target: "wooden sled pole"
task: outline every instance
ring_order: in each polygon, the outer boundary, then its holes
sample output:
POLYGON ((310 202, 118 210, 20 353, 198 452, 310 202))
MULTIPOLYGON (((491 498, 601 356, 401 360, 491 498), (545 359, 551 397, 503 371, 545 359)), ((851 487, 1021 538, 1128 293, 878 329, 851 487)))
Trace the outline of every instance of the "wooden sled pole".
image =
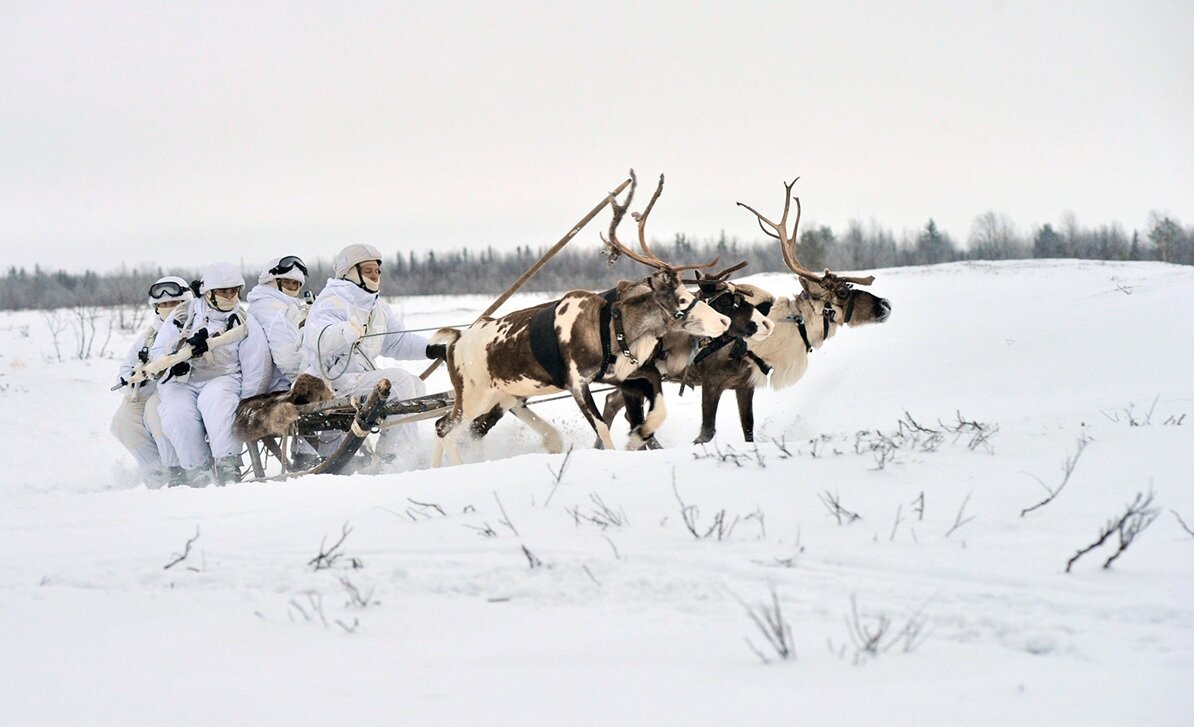
POLYGON ((391 391, 391 382, 387 379, 381 379, 376 386, 361 409, 355 415, 351 427, 335 452, 311 471, 310 474, 338 474, 361 446, 373 427, 377 424, 382 415, 382 411, 391 391))
MULTIPOLYGON (((575 225, 551 248, 522 275, 483 312, 478 316, 477 321, 490 316, 516 292, 572 239, 619 194, 631 183, 631 179, 626 179, 611 192, 575 225)), ((438 368, 443 359, 438 359, 419 375, 424 380, 438 368)))

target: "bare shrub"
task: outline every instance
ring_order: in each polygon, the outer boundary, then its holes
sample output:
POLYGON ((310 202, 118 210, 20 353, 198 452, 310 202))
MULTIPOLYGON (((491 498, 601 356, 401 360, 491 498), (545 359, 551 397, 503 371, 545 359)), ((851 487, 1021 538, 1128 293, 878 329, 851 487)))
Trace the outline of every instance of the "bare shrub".
POLYGON ((97 322, 102 314, 102 309, 97 306, 80 303, 75 305, 71 312, 72 313, 71 324, 75 335, 76 345, 76 357, 80 360, 86 360, 92 358, 92 351, 97 332, 97 322))
MULTIPOLYGON (((199 528, 197 525, 195 535, 185 542, 183 553, 174 553, 170 562, 164 565, 163 569, 167 570, 184 561, 189 557, 193 546, 200 536, 199 528)), ((199 570, 192 567, 191 570, 199 570)))
MULTIPOLYGON (((848 637, 853 648, 853 664, 858 665, 869 659, 874 659, 898 646, 903 653, 914 652, 928 637, 927 622, 923 607, 915 612, 901 625, 897 625, 884 611, 870 617, 860 615, 856 597, 851 595, 851 611, 845 618, 848 637)), ((836 653, 843 657, 846 648, 844 644, 836 653)), ((834 651, 832 640, 829 648, 834 651)))
MULTIPOLYGON (((747 603, 733 593, 729 594, 745 609, 751 621, 762 635, 774 656, 781 660, 796 660, 796 652, 794 647, 791 626, 782 611, 775 586, 771 585, 769 590, 770 594, 770 602, 762 601, 752 605, 747 603)), ((765 665, 771 662, 766 653, 755 645, 748 637, 744 637, 746 644, 765 665)))
POLYGON ((538 568, 543 566, 542 561, 529 550, 525 545, 521 545, 521 549, 528 562, 529 567, 532 569, 538 568))
POLYGON ((1153 494, 1151 490, 1145 495, 1139 492, 1134 499, 1126 508, 1125 512, 1117 518, 1109 520, 1093 543, 1081 549, 1067 561, 1065 572, 1069 572, 1076 561, 1087 553, 1101 546, 1114 535, 1118 535, 1118 543, 1116 549, 1104 562, 1102 568, 1109 569, 1113 562, 1120 557, 1142 532, 1150 526, 1160 514, 1159 508, 1152 506, 1153 494))
POLYGON ((849 524, 862 519, 860 515, 847 509, 841 505, 840 498, 837 493, 832 493, 827 490, 819 495, 819 497, 823 504, 829 512, 831 516, 834 516, 839 525, 845 524, 849 524))
POLYGON ((1077 448, 1074 454, 1066 458, 1062 466, 1063 476, 1061 483, 1055 488, 1051 488, 1038 477, 1032 475, 1047 492, 1048 496, 1036 504, 1022 510, 1020 514, 1021 517, 1030 512, 1052 502, 1065 486, 1070 478, 1078 461, 1086 447, 1092 440, 1083 433, 1078 439, 1077 448))
POLYGON ((60 335, 65 331, 69 324, 64 312, 59 309, 46 311, 44 310, 39 313, 50 331, 57 361, 62 362, 63 360, 60 343, 60 335))
POLYGON ((1191 529, 1182 518, 1180 514, 1176 511, 1171 509, 1170 512, 1174 515, 1178 522, 1181 528, 1188 534, 1192 537, 1194 537, 1194 530, 1191 529))
POLYGON ((622 527, 629 523, 624 511, 619 507, 615 509, 606 504, 600 496, 594 492, 589 497, 593 507, 587 511, 583 511, 579 505, 566 511, 574 518, 574 523, 578 525, 582 522, 587 522, 595 525, 604 530, 610 527, 622 527))
POLYGON ((974 519, 975 516, 965 517, 965 509, 973 492, 969 492, 964 499, 955 518, 954 522, 950 529, 945 534, 946 538, 950 537, 953 533, 961 527, 974 519))
POLYGON ((694 460, 701 460, 709 459, 723 463, 731 463, 738 467, 744 466, 744 464, 753 463, 762 468, 766 468, 766 462, 756 443, 752 444, 752 450, 745 452, 737 452, 732 445, 727 445, 724 453, 718 445, 714 443, 712 452, 702 443, 700 453, 693 452, 694 460))
POLYGON ((712 537, 719 541, 730 537, 740 518, 736 515, 730 521, 724 507, 714 514, 711 524, 707 527, 700 523, 700 511, 698 506, 686 504, 682 499, 675 482, 673 473, 673 491, 681 508, 682 520, 687 530, 697 539, 706 539, 712 537))
POLYGON ((373 598, 375 587, 371 587, 366 591, 362 592, 347 576, 340 576, 338 580, 347 592, 349 599, 344 606, 351 608, 363 609, 378 603, 373 598))
MULTIPOLYGON (((317 571, 333 567, 338 560, 343 557, 343 553, 338 551, 348 535, 352 532, 352 529, 346 521, 342 527, 342 533, 340 537, 330 548, 326 547, 326 535, 321 541, 320 549, 317 555, 307 562, 312 566, 317 571)), ((354 560, 354 567, 360 567, 355 564, 360 562, 354 560)))
POLYGON ((550 492, 544 503, 544 507, 548 506, 562 480, 568 466, 574 448, 571 444, 565 454, 558 470, 553 469, 550 465, 546 465, 552 476, 553 484, 550 492))

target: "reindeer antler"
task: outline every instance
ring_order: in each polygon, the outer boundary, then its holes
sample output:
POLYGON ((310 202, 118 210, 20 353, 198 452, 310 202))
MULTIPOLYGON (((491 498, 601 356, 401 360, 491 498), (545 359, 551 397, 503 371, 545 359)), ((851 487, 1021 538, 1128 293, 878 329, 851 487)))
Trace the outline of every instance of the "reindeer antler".
POLYGON ((658 259, 658 257, 650 248, 647 242, 645 232, 645 226, 647 219, 662 191, 664 180, 664 174, 661 173, 657 187, 651 198, 642 213, 635 212, 631 215, 637 221, 638 235, 640 247, 646 255, 658 259))
POLYGON ((648 204, 642 213, 632 213, 632 217, 638 222, 639 242, 644 254, 636 253, 621 243, 616 236, 616 229, 627 211, 637 184, 636 174, 630 169, 631 186, 625 203, 619 204, 611 195, 611 206, 614 212, 609 229, 609 237, 602 236, 603 241, 609 250, 610 262, 615 261, 619 255, 623 254, 635 261, 658 269, 676 272, 693 269, 702 269, 711 267, 717 263, 718 257, 708 263, 674 266, 665 262, 653 253, 646 241, 645 226, 647 218, 661 193, 664 181, 664 174, 660 175, 658 186, 648 204))
POLYGON ((737 264, 727 268, 719 272, 710 274, 706 274, 706 278, 720 281, 728 279, 733 273, 748 266, 749 262, 748 260, 743 260, 737 264))
MULTIPOLYGON (((811 272, 800 263, 796 253, 796 236, 802 212, 801 205, 799 197, 793 197, 792 190, 799 177, 789 183, 785 183, 785 204, 782 217, 778 223, 773 222, 745 203, 736 203, 756 215, 761 230, 770 236, 779 240, 784 260, 790 270, 799 276, 818 283, 823 282, 828 275, 833 275, 827 268, 821 276, 811 272), (786 229, 786 225, 792 199, 796 201, 797 215, 790 236, 786 229), (764 224, 770 227, 774 232, 767 229, 764 224)), ((868 285, 874 281, 874 276, 858 277, 847 277, 834 275, 836 279, 844 282, 868 285)))

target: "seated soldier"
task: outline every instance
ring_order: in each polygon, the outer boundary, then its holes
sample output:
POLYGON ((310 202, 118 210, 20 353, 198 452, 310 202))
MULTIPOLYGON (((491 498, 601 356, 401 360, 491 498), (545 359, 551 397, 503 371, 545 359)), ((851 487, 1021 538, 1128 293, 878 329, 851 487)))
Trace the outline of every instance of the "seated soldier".
POLYGON ((298 300, 306 279, 307 267, 297 255, 272 259, 258 278, 258 283, 247 296, 249 314, 261 325, 267 339, 273 362, 270 381, 266 390, 271 392, 288 390, 302 369, 302 328, 309 307, 298 300))
POLYGON ((133 456, 139 467, 142 481, 151 487, 160 487, 170 477, 180 477, 177 456, 162 430, 159 409, 159 397, 155 382, 151 379, 130 383, 135 370, 149 361, 149 353, 164 322, 187 308, 179 305, 193 298, 191 289, 184 279, 174 276, 166 276, 154 282, 148 290, 148 303, 155 311, 149 327, 137 336, 122 362, 119 372, 119 384, 124 390, 124 397, 112 420, 111 432, 133 456))
POLYGON ((177 452, 181 466, 186 470, 186 485, 199 486, 207 483, 207 470, 213 467, 217 484, 239 480, 241 443, 233 434, 233 417, 240 400, 265 391, 271 370, 269 347, 260 325, 239 306, 245 280, 232 264, 220 263, 209 266, 203 273, 199 298, 191 303, 181 329, 167 325, 158 337, 151 353, 151 360, 178 351, 184 344, 190 346, 193 358, 175 365, 159 384, 164 430, 177 452))
MULTIPOLYGON (((382 378, 389 379, 392 385, 390 400, 399 400, 417 397, 425 393, 424 383, 416 375, 399 368, 378 368, 376 357, 383 356, 400 360, 425 359, 428 340, 418 334, 405 332, 400 315, 379 299, 382 259, 379 251, 371 245, 354 244, 346 247, 336 257, 333 264, 334 278, 329 280, 308 314, 303 336, 304 358, 308 372, 324 379, 338 396, 370 392, 382 378)), ((383 428, 376 451, 383 462, 392 462, 399 454, 410 455, 416 451, 418 437, 415 423, 383 428)))

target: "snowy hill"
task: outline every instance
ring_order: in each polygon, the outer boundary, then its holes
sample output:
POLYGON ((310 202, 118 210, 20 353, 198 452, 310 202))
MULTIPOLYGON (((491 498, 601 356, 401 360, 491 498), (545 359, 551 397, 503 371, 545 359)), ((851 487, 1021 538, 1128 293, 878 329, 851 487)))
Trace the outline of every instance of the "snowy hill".
MULTIPOLYGON (((0 398, 6 415, 0 523, 0 724, 432 724, 1189 725, 1194 707, 1194 434, 1194 268, 1148 263, 1029 261, 877 270, 874 291, 893 302, 890 323, 843 331, 812 356, 809 373, 796 387, 756 395, 757 448, 743 445, 731 396, 723 400, 715 445, 695 448, 700 398, 668 388, 670 418, 659 435, 667 449, 643 453, 593 451, 591 432, 567 400, 540 406, 576 448, 570 456, 541 454, 518 421, 503 421, 464 466, 375 477, 310 477, 286 483, 156 491, 133 485, 133 463, 106 430, 115 405, 115 360, 56 361, 48 328, 38 313, 0 314, 0 398), (1065 566, 1138 496, 1151 494, 1157 518, 1107 570, 1118 537, 1065 566), (775 602, 790 630, 793 658, 783 661, 751 618, 773 615, 775 602), (330 568, 311 565, 348 530, 330 568), (1062 485, 1054 501, 1021 515, 1062 485)), ((411 327, 465 323, 490 301, 465 297, 401 300, 411 327)), ((747 279, 784 295, 798 289, 790 275, 759 275, 747 279)), ((428 390, 448 386, 438 371, 428 390)))

